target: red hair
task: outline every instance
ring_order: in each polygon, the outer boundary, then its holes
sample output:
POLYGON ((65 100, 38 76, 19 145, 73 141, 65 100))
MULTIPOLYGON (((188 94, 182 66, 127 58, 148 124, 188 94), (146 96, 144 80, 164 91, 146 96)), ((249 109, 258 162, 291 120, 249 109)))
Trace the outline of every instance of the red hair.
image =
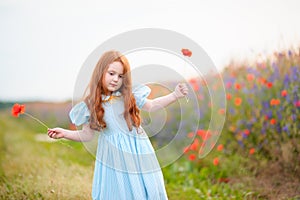
POLYGON ((90 111, 90 128, 98 131, 102 130, 106 128, 106 124, 103 118, 105 113, 105 111, 102 105, 102 95, 108 95, 108 91, 103 84, 104 76, 107 71, 109 65, 114 62, 120 62, 123 66, 123 82, 121 88, 119 89, 124 99, 124 117, 128 127, 131 131, 133 126, 139 127, 141 123, 140 112, 136 104, 135 98, 132 93, 132 83, 129 63, 126 57, 119 52, 112 50, 113 51, 108 51, 103 54, 97 63, 92 75, 90 82, 85 92, 84 100, 86 104, 90 111))

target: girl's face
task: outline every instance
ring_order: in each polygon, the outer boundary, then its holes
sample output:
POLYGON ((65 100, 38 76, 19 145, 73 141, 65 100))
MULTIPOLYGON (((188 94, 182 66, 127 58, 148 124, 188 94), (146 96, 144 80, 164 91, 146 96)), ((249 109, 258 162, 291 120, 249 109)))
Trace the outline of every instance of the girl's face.
POLYGON ((113 92, 118 90, 122 86, 123 80, 123 75, 124 77, 123 71, 124 73, 124 68, 121 62, 115 61, 109 65, 107 70, 105 74, 104 73, 103 82, 104 86, 109 92, 113 92))

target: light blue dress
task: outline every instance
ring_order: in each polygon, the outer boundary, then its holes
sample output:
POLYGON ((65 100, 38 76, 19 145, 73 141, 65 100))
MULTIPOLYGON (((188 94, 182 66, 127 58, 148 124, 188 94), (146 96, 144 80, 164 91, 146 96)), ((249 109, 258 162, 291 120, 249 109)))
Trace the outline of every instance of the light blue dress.
MULTIPOLYGON (((137 128, 133 127, 132 131, 129 131, 125 120, 123 116, 124 110, 124 105, 123 98, 119 92, 111 94, 115 97, 108 102, 102 103, 105 110, 104 119, 107 126, 103 131, 99 132, 98 142, 95 165, 92 192, 92 198, 95 200, 163 200, 167 199, 163 176, 153 148, 148 137, 142 127, 137 128)), ((78 126, 89 122, 90 113, 84 102, 81 102, 72 108, 70 114, 71 122, 78 126)), ((150 88, 141 84, 140 86, 133 88, 133 93, 138 107, 142 108, 145 103, 147 97, 150 93, 150 88)), ((108 96, 102 96, 103 99, 108 99, 108 96)))

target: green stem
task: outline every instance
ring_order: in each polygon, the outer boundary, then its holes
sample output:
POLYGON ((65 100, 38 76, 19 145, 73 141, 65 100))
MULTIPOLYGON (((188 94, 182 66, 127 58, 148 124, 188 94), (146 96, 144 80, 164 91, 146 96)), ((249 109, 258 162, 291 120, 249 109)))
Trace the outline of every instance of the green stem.
POLYGON ((48 129, 50 128, 44 123, 35 117, 30 114, 29 114, 25 112, 24 114, 30 117, 35 120, 48 129))
MULTIPOLYGON (((50 128, 44 123, 35 117, 28 113, 24 112, 24 114, 30 117, 35 120, 48 129, 50 128)), ((70 148, 74 148, 68 144, 63 142, 64 141, 57 140, 58 142, 70 148)))

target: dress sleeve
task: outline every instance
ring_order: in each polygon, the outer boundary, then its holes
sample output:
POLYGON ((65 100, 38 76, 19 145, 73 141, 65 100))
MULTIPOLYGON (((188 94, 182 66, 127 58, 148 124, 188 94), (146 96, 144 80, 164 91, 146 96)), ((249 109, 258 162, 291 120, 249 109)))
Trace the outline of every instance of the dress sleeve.
POLYGON ((77 126, 79 126, 83 124, 88 123, 90 117, 90 113, 88 108, 85 102, 81 102, 77 104, 70 110, 69 116, 71 120, 71 122, 77 126))
POLYGON ((151 90, 148 86, 144 85, 139 85, 133 88, 133 94, 135 98, 136 102, 138 108, 141 109, 143 107, 145 103, 147 98, 151 92, 151 90))

